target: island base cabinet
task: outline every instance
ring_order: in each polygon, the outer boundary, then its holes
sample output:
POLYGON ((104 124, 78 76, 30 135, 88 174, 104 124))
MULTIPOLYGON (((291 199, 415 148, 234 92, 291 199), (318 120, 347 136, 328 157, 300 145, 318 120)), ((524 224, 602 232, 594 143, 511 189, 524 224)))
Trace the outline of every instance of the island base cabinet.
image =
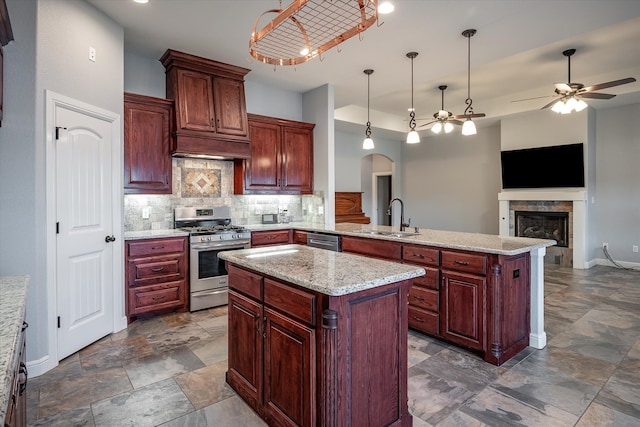
POLYGON ((486 279, 461 273, 443 272, 442 277, 443 284, 441 293, 445 309, 443 310, 441 334, 447 340, 475 350, 484 350, 484 327, 485 311, 484 291, 486 287, 486 279))
POLYGON ((276 426, 368 427, 383 426, 412 426, 412 417, 408 410, 407 381, 407 298, 411 279, 339 296, 330 296, 275 279, 229 263, 229 367, 226 377, 229 384, 269 425, 276 426), (247 287, 247 277, 251 277, 252 287, 247 287))

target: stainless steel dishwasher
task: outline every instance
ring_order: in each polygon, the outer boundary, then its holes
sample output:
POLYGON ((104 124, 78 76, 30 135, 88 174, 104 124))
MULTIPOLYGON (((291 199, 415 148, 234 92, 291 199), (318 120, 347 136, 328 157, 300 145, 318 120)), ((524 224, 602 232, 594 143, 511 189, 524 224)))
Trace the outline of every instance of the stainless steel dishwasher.
POLYGON ((338 252, 341 252, 341 240, 339 235, 335 235, 316 233, 307 233, 307 246, 325 249, 338 252))

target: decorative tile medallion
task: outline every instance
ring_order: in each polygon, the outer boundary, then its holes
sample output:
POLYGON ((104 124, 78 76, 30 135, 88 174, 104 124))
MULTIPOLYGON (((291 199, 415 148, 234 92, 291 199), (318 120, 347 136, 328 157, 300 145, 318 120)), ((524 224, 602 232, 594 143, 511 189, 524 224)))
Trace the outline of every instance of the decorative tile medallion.
POLYGON ((221 169, 187 168, 181 168, 182 176, 181 175, 182 186, 181 197, 221 197, 221 169))

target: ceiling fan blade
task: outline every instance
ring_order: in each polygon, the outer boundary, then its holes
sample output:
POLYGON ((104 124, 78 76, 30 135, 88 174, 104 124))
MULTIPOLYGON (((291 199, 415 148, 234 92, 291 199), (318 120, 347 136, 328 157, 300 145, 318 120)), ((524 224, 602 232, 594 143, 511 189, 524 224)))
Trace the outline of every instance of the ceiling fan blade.
POLYGON ((450 119, 449 121, 448 119, 448 122, 453 124, 461 126, 463 125, 463 121, 458 120, 454 119, 450 119))
POLYGON ((509 101, 512 102, 517 102, 533 100, 538 99, 551 97, 554 95, 544 95, 546 96, 541 96, 529 98, 515 100, 509 101))
POLYGON ((550 107, 558 101, 558 99, 554 99, 554 100, 550 102, 542 107, 541 108, 541 109, 545 109, 550 107))
POLYGON ((557 83, 556 82, 555 87, 559 92, 564 93, 568 93, 572 91, 572 87, 565 83, 557 83))
POLYGON ((486 117, 486 114, 484 113, 472 113, 474 114, 470 114, 464 115, 465 114, 459 115, 452 116, 454 117, 452 118, 458 119, 477 118, 486 117))
POLYGON ((587 87, 580 90, 579 93, 595 91, 598 90, 617 86, 634 82, 637 80, 631 77, 621 79, 604 83, 599 84, 587 87))
POLYGON ((427 126, 436 122, 437 121, 432 121, 418 126, 416 127, 423 127, 427 126))
POLYGON ((616 95, 611 94, 597 93, 586 92, 588 93, 583 93, 579 94, 579 97, 585 98, 598 99, 610 99, 616 96, 616 95))

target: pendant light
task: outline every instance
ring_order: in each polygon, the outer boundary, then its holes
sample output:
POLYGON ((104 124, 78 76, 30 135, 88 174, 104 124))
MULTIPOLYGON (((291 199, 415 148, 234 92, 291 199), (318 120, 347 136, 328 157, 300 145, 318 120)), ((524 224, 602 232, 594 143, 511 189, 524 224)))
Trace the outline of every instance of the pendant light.
POLYGON ((366 69, 363 71, 367 76, 367 88, 368 86, 367 95, 367 120, 365 134, 366 136, 363 142, 362 148, 366 150, 374 149, 374 143, 371 137, 371 125, 369 117, 370 109, 370 76, 375 71, 372 69, 366 69))
POLYGON ((463 30, 462 35, 468 39, 468 92, 467 97, 465 101, 466 107, 463 115, 467 119, 464 121, 461 133, 466 136, 476 134, 477 132, 475 124, 471 119, 473 117, 484 117, 484 114, 480 115, 480 114, 477 115, 473 113, 472 100, 470 94, 470 40, 476 33, 476 29, 468 29, 464 31, 463 30))
POLYGON ((414 144, 420 142, 420 138, 418 133, 415 129, 416 124, 415 119, 414 101, 413 94, 413 59, 419 54, 416 52, 410 52, 405 55, 411 59, 411 98, 410 119, 409 123, 410 129, 406 139, 407 144, 414 144))

